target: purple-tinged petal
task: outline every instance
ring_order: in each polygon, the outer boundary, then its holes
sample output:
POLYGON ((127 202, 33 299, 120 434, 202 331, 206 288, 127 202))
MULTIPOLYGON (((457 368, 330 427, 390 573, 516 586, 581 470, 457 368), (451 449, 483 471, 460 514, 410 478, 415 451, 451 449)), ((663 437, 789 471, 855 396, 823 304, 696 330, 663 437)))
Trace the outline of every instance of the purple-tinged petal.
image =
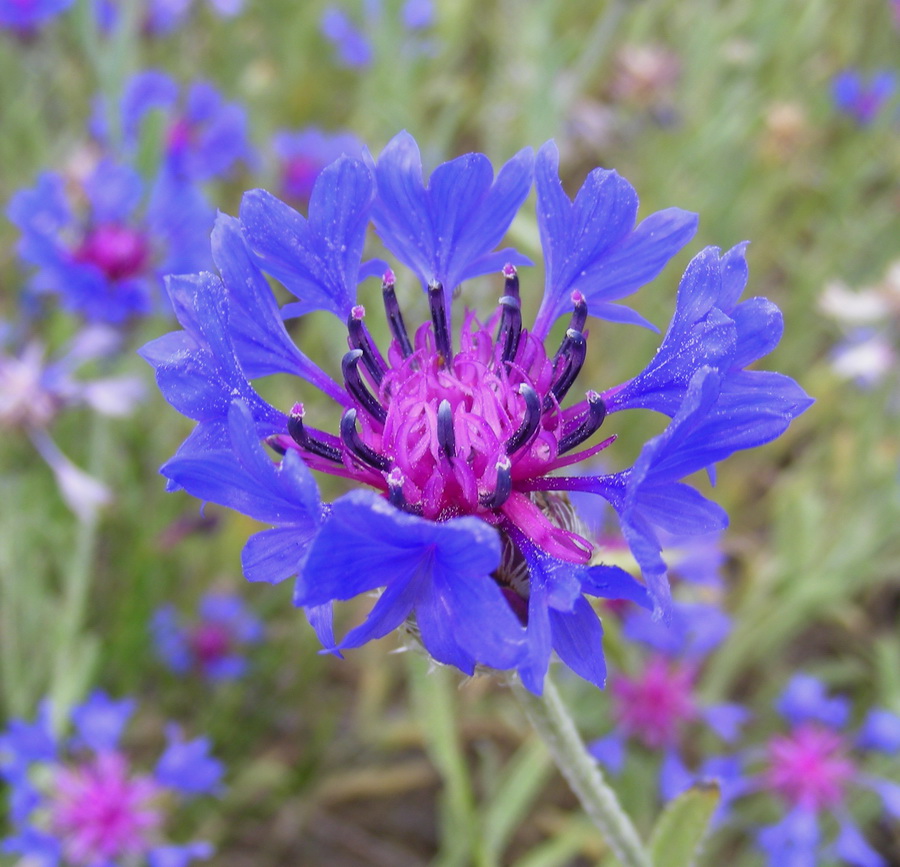
POLYGON ((619 774, 624 766, 626 756, 625 749, 625 738, 619 733, 612 733, 604 737, 593 741, 587 746, 588 751, 607 769, 614 774, 619 774))
POLYGON ((833 846, 834 851, 843 861, 856 867, 887 867, 888 862, 883 858, 868 844, 858 828, 851 822, 845 819, 841 824, 840 832, 833 846))
POLYGON ((676 751, 670 749, 665 752, 660 769, 660 792, 664 801, 670 801, 688 789, 694 784, 696 777, 692 774, 676 751))
POLYGON ((302 565, 303 557, 318 527, 312 522, 308 527, 301 527, 295 524, 263 531, 255 534, 249 538, 243 549, 241 557, 243 573, 248 580, 255 582, 278 583, 290 577, 296 576, 302 565))
POLYGON ((763 828, 757 838, 760 847, 766 851, 769 857, 769 867, 819 867, 818 851, 820 835, 816 813, 802 808, 798 808, 793 810, 777 824, 763 828))
POLYGON ((900 785, 892 781, 880 779, 867 778, 864 782, 866 786, 872 789, 878 795, 881 800, 885 810, 891 817, 900 819, 900 785))
POLYGON ((895 753, 900 751, 900 717, 893 713, 884 709, 876 708, 869 712, 857 736, 857 744, 861 749, 874 750, 889 753, 895 753))
POLYGON ((707 723, 719 737, 728 742, 735 741, 740 734, 741 727, 748 719, 751 713, 739 704, 725 703, 704 708, 702 714, 707 723))
POLYGON ((648 609, 652 609, 652 602, 646 587, 621 567, 602 565, 596 565, 588 568, 581 577, 581 586, 584 593, 605 599, 626 600, 633 602, 642 607, 648 609))
POLYGON ((809 675, 798 674, 792 677, 776 704, 776 710, 794 726, 813 719, 833 728, 841 728, 848 722, 850 711, 850 701, 842 696, 828 697, 825 685, 818 679, 809 675))
POLYGON ((166 731, 168 744, 155 769, 154 775, 157 782, 189 796, 210 793, 220 788, 220 783, 224 770, 222 763, 209 755, 210 743, 208 738, 198 738, 188 741, 184 740, 181 730, 176 726, 168 726, 166 731))
POLYGON ((185 845, 171 845, 157 846, 147 854, 148 863, 149 867, 184 867, 195 859, 206 859, 212 856, 214 849, 210 843, 203 841, 196 841, 185 845))
POLYGON ((112 751, 118 746, 121 735, 133 714, 136 704, 134 700, 114 701, 103 691, 94 691, 87 701, 72 711, 72 718, 79 741, 96 752, 112 751))

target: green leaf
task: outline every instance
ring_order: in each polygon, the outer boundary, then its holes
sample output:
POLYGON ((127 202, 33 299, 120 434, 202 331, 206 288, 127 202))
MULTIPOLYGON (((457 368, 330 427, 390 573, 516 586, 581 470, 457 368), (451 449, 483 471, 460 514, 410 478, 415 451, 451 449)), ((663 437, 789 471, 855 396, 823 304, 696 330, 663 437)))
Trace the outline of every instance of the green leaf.
POLYGON ((657 821, 650 840, 650 853, 654 867, 691 867, 696 863, 709 829, 709 824, 720 801, 720 791, 717 782, 699 783, 675 798, 665 809, 657 821))

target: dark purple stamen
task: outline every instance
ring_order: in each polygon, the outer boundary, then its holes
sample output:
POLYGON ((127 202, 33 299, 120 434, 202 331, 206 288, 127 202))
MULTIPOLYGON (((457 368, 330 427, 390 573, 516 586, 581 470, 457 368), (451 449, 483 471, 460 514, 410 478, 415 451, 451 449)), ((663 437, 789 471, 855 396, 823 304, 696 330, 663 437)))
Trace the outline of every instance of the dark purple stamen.
POLYGON ((451 336, 448 324, 444 292, 441 283, 433 280, 428 286, 428 293, 435 338, 436 348, 442 360, 443 366, 449 367, 452 356, 452 349, 451 336))
POLYGON ((572 294, 571 299, 574 305, 574 308, 569 328, 582 332, 586 323, 588 310, 586 300, 583 295, 579 290, 575 290, 572 294))
POLYGON ((389 270, 384 274, 382 288, 384 305, 391 333, 399 345, 404 358, 410 357, 414 351, 408 335, 394 288, 394 274, 389 270))
POLYGON ((531 442, 534 436, 538 431, 542 414, 540 398, 534 388, 526 383, 522 383, 519 388, 519 392, 525 400, 525 412, 520 427, 507 441, 505 445, 506 454, 510 455, 531 442))
POLYGON ((521 306, 518 299, 509 295, 504 295, 499 302, 502 308, 496 343, 502 347, 501 357, 504 362, 514 361, 519 344, 522 324, 521 306))
POLYGON ((390 503, 399 509, 406 510, 409 504, 403 493, 403 486, 405 482, 405 478, 399 468, 395 468, 391 469, 386 478, 389 487, 388 492, 388 498, 390 503))
POLYGON ((380 385, 387 369, 387 365, 377 348, 372 341, 363 321, 365 310, 360 304, 353 307, 347 321, 348 335, 348 343, 351 349, 358 349, 363 352, 362 359, 363 363, 377 385, 380 385))
POLYGON ((346 353, 342 360, 342 369, 346 390, 367 413, 374 419, 383 424, 387 417, 387 412, 367 388, 363 381, 358 369, 359 362, 363 357, 363 350, 355 349, 346 353))
POLYGON ((357 411, 351 408, 345 411, 340 421, 340 432, 341 438, 346 447, 361 461, 371 467, 383 472, 389 470, 391 466, 391 462, 386 456, 379 454, 369 447, 360 437, 356 429, 357 411))
POLYGON ((512 490, 511 463, 508 457, 502 456, 496 465, 496 470, 497 474, 494 492, 490 495, 481 500, 482 505, 490 509, 499 509, 506 501, 509 497, 512 490))
POLYGON ((437 416, 437 434, 438 442, 443 452, 448 458, 452 458, 456 456, 456 448, 451 405, 448 400, 445 399, 439 404, 437 416))
POLYGON ((303 423, 303 418, 305 413, 303 405, 298 403, 294 405, 288 420, 288 432, 294 441, 304 450, 327 460, 342 463, 341 454, 338 449, 313 437, 306 429, 303 423))
POLYGON ((563 454, 585 441, 599 429, 605 419, 606 411, 606 406, 599 394, 592 390, 587 393, 588 408, 579 425, 574 431, 562 437, 558 447, 558 453, 563 454))
MULTIPOLYGON (((550 389, 558 404, 562 401, 568 391, 574 383, 584 363, 586 355, 586 341, 582 332, 569 328, 558 352, 555 366, 556 378, 550 389)), ((544 409, 548 409, 553 403, 548 394, 544 401, 544 409)))

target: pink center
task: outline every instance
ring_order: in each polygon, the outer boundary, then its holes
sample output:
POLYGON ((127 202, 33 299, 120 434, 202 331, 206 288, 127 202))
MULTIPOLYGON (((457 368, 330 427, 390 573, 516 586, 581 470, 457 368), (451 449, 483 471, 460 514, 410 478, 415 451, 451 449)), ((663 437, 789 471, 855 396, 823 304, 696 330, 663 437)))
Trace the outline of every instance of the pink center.
POLYGON ((314 183, 320 173, 323 166, 320 162, 305 156, 297 156, 285 161, 282 167, 282 187, 287 197, 301 201, 308 201, 313 189, 314 183))
POLYGON ((128 762, 121 754, 111 752, 100 755, 90 763, 77 767, 64 769, 57 773, 50 811, 51 830, 62 839, 66 860, 73 865, 91 865, 126 858, 138 858, 144 856, 152 846, 152 838, 163 822, 162 812, 153 805, 162 791, 150 778, 130 776, 128 762))
POLYGON ((396 506, 435 521, 470 514, 505 529, 515 528, 551 555, 573 562, 587 563, 593 550, 589 542, 550 519, 530 493, 541 488, 540 478, 598 452, 612 442, 612 438, 580 452, 571 451, 598 431, 606 408, 597 392, 589 391, 585 400, 565 410, 559 407, 578 375, 585 358, 587 305, 579 292, 573 293, 573 319, 555 356, 549 359, 542 343, 522 328, 516 270, 505 266, 506 287, 496 315, 484 326, 467 313, 457 352, 453 348, 443 288, 435 282, 428 290, 432 321, 422 324, 410 341, 394 293, 392 273, 386 274, 383 289, 385 307, 394 339, 385 359, 373 344, 363 323, 364 308, 355 306, 348 320, 350 350, 342 361, 345 388, 352 402, 342 418, 339 437, 305 427, 303 405, 293 407, 288 436, 274 438, 275 447, 299 449, 308 465, 331 474, 347 477, 384 491, 396 506))
POLYGON ((845 755, 846 743, 839 734, 816 725, 806 724, 798 727, 790 735, 774 737, 768 747, 768 766, 765 773, 766 784, 781 795, 789 805, 815 810, 836 807, 843 799, 845 784, 856 775, 855 764, 845 755))
POLYGON ((188 637, 188 643, 200 665, 205 668, 216 663, 228 654, 232 645, 232 632, 221 623, 206 622, 200 624, 193 629, 188 637))
POLYGON ((99 225, 87 234, 74 256, 77 261, 91 264, 99 268, 108 279, 114 281, 128 279, 141 273, 147 264, 149 257, 149 250, 146 238, 143 234, 129 227, 111 223, 99 225))
POLYGON ((170 151, 180 152, 190 147, 195 137, 193 126, 186 118, 179 118, 173 122, 169 128, 167 136, 167 144, 170 151))
POLYGON ((649 748, 657 749, 673 745, 677 742, 682 726, 696 717, 696 707, 693 696, 694 671, 668 662, 664 657, 651 657, 640 677, 632 679, 620 676, 614 679, 610 688, 614 704, 614 714, 618 723, 628 735, 638 739, 649 748))

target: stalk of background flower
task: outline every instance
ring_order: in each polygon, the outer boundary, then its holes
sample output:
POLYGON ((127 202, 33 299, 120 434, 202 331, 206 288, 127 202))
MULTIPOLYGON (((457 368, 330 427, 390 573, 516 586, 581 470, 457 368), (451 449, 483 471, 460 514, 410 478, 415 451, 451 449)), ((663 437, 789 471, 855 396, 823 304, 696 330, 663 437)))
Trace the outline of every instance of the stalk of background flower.
POLYGON ((650 859, 632 823, 622 809, 614 792, 606 783, 596 762, 586 749, 552 681, 548 678, 545 682, 543 695, 537 696, 513 679, 512 688, 524 711, 550 751, 559 769, 577 796, 586 813, 597 826, 623 867, 650 867, 650 859))

